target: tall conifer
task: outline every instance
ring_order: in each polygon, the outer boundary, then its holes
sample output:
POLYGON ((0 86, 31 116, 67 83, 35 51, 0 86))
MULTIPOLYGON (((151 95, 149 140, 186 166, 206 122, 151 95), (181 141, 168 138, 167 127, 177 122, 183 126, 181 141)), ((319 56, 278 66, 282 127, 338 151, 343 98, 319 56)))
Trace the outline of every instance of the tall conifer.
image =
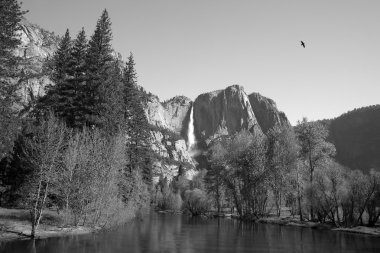
POLYGON ((111 23, 107 10, 104 10, 100 18, 97 22, 95 31, 90 40, 86 59, 87 77, 86 88, 87 94, 84 103, 84 108, 86 115, 87 124, 91 126, 97 126, 101 125, 100 115, 104 113, 105 96, 100 92, 105 89, 101 85, 105 85, 109 72, 112 67, 112 63, 113 61, 111 43, 112 38, 111 23))
POLYGON ((68 81, 73 89, 73 102, 71 108, 68 110, 71 110, 71 120, 70 118, 71 124, 69 126, 82 128, 85 124, 85 115, 82 102, 85 100, 86 92, 86 59, 88 44, 84 28, 83 28, 78 34, 73 44, 73 47, 71 51, 71 60, 68 64, 68 70, 71 77, 68 81))
POLYGON ((60 43, 57 50, 54 55, 52 59, 51 68, 51 72, 50 77, 54 84, 47 87, 46 96, 42 97, 38 102, 37 107, 35 110, 36 114, 44 113, 51 110, 59 117, 64 119, 70 125, 72 116, 70 112, 70 108, 72 108, 74 94, 72 84, 68 81, 72 78, 69 74, 69 62, 71 62, 71 55, 72 43, 70 35, 68 28, 65 34, 60 43))
POLYGON ((2 158, 12 149, 14 140, 17 134, 18 124, 18 118, 15 112, 12 108, 19 98, 17 95, 18 85, 17 78, 19 73, 17 68, 18 66, 19 58, 14 55, 13 52, 21 42, 17 34, 18 30, 20 30, 19 24, 23 16, 26 12, 21 10, 20 4, 15 0, 2 0, 0 4, 0 88, 0 159, 2 158))
POLYGON ((126 64, 123 81, 124 85, 124 100, 126 108, 125 112, 126 126, 126 132, 129 139, 128 144, 129 145, 128 149, 130 157, 130 170, 138 169, 137 168, 141 170, 144 181, 149 185, 151 182, 151 170, 149 146, 148 144, 150 136, 148 123, 142 104, 140 91, 138 90, 137 81, 137 76, 135 68, 135 64, 132 52, 131 53, 126 64))

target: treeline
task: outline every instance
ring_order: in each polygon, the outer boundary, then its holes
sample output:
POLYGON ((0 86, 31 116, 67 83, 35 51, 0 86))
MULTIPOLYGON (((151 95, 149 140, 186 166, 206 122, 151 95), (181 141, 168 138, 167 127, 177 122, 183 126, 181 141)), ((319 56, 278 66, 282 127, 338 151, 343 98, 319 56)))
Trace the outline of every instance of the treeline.
POLYGON ((378 150, 380 149, 380 104, 356 109, 331 120, 322 121, 329 127, 329 138, 335 145, 338 151, 337 156, 337 160, 348 167, 362 170, 366 172, 369 172, 371 168, 380 168, 380 158, 378 150))
POLYGON ((110 17, 105 9, 97 22, 95 31, 88 41, 83 28, 73 40, 68 29, 63 37, 55 54, 44 64, 44 71, 54 83, 46 88, 46 95, 35 100, 31 110, 22 118, 13 108, 19 99, 17 91, 23 83, 21 76, 23 71, 20 66, 20 59, 13 55, 13 51, 20 43, 17 33, 21 19, 24 14, 16 0, 7 0, 0 7, 0 17, 1 41, 5 43, 0 52, 1 109, 0 114, 1 139, 0 152, 1 156, 0 193, 1 206, 21 207, 30 209, 33 237, 46 207, 55 208, 64 215, 68 225, 105 226, 124 221, 137 211, 149 205, 152 178, 151 173, 151 155, 149 149, 149 127, 141 103, 142 95, 137 86, 137 77, 133 55, 130 55, 125 66, 116 56, 111 46, 112 34, 110 17))
POLYGON ((170 183, 162 179, 156 188, 156 204, 162 208, 184 208, 195 214, 208 213, 211 209, 218 212, 233 210, 243 219, 255 220, 274 213, 279 216, 284 212, 281 207, 287 206, 291 211, 285 214, 299 217, 300 221, 316 221, 337 226, 375 225, 380 215, 380 173, 374 170, 367 174, 357 170, 353 170, 343 167, 334 160, 335 148, 332 144, 326 141, 328 133, 325 127, 318 122, 310 122, 303 120, 295 128, 281 127, 276 127, 270 130, 266 136, 256 136, 246 130, 231 136, 220 137, 211 143, 208 156, 209 166, 193 180, 187 180, 179 175, 170 183))

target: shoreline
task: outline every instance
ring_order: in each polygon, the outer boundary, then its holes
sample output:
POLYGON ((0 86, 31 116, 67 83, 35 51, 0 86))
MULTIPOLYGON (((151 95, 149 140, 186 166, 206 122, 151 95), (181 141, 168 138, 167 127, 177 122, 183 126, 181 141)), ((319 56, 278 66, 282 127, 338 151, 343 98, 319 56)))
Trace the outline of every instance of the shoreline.
MULTIPOLYGON (((304 221, 302 222, 298 219, 290 217, 292 216, 280 217, 274 216, 261 218, 256 220, 246 220, 240 219, 239 215, 227 213, 221 214, 212 212, 206 215, 202 216, 208 218, 216 218, 235 219, 248 222, 253 222, 260 223, 277 225, 282 226, 288 226, 304 228, 318 229, 322 230, 326 230, 356 234, 367 235, 369 236, 380 237, 380 226, 374 227, 358 226, 350 228, 340 227, 335 227, 328 224, 324 224, 316 222, 304 221)), ((170 214, 174 215, 183 214, 182 212, 167 210, 156 210, 157 213, 166 214, 170 214)))
MULTIPOLYGON (((32 239, 30 235, 31 233, 31 224, 29 220, 29 214, 27 210, 23 209, 0 208, 0 243, 17 240, 28 240, 32 239)), ((57 237, 95 233, 103 230, 99 227, 73 226, 65 225, 64 218, 54 211, 48 209, 44 211, 44 215, 35 235, 35 239, 43 239, 53 237, 57 237)))
POLYGON ((269 217, 265 218, 260 218, 255 222, 269 224, 274 224, 282 226, 289 226, 306 228, 326 230, 356 234, 368 235, 371 236, 380 237, 380 227, 374 227, 358 226, 350 228, 339 227, 335 227, 328 224, 324 224, 316 222, 304 221, 302 222, 298 220, 288 217, 280 218, 282 217, 269 217))
MULTIPOLYGON (((371 227, 359 226, 351 228, 335 227, 327 224, 323 224, 316 222, 305 221, 301 222, 295 218, 287 217, 266 217, 253 221, 246 220, 246 221, 283 226, 290 226, 295 227, 327 230, 348 233, 365 235, 369 236, 380 237, 380 227, 371 227)), ((8 219, 0 219, 0 243, 21 240, 31 240, 30 234, 31 230, 31 225, 22 220, 8 219)), ((102 229, 98 227, 94 228, 81 226, 75 227, 68 227, 57 225, 53 225, 41 224, 36 232, 36 235, 34 239, 43 239, 55 237, 59 237, 89 234, 96 233, 102 231, 102 229)), ((229 214, 220 215, 214 214, 206 217, 233 219, 240 219, 237 215, 229 214)), ((155 212, 163 214, 181 215, 184 213, 165 210, 156 210, 155 212)))
MULTIPOLYGON (((96 233, 102 230, 99 228, 93 228, 80 226, 76 227, 71 227, 49 226, 48 228, 44 226, 44 228, 39 228, 36 232, 35 239, 43 239, 55 237, 60 237, 76 235, 80 235, 96 233)), ((18 240, 32 240, 30 234, 31 228, 25 228, 25 225, 19 224, 13 224, 17 226, 11 229, 7 229, 0 232, 0 242, 6 242, 18 240)))

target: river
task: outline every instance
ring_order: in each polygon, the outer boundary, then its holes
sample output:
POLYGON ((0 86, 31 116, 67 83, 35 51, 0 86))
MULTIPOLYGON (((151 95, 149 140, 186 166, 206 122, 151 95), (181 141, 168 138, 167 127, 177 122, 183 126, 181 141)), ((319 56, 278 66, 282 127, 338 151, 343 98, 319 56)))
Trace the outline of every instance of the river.
POLYGON ((193 218, 185 216, 155 213, 140 221, 134 221, 116 229, 110 231, 93 234, 44 239, 32 241, 28 240, 8 242, 0 244, 0 252, 8 253, 61 253, 65 252, 72 253, 114 253, 125 252, 129 253, 148 252, 204 253, 223 252, 266 252, 281 252, 286 253, 307 252, 319 252, 323 253, 334 252, 348 253, 353 252, 363 253, 368 252, 380 252, 380 238, 376 237, 323 230, 265 224, 259 224, 229 219, 211 219, 193 218))

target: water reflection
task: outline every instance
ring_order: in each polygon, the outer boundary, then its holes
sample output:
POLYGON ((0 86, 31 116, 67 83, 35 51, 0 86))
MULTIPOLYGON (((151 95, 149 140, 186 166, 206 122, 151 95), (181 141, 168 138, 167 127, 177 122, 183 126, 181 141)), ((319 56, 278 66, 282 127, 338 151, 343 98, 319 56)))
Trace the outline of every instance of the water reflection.
POLYGON ((179 252, 183 253, 224 252, 341 252, 380 252, 380 238, 321 230, 316 230, 293 227, 283 227, 275 225, 259 224, 223 219, 207 220, 182 216, 159 214, 154 214, 142 221, 135 221, 112 231, 91 235, 74 236, 32 241, 21 241, 0 244, 0 252, 16 253, 21 252, 48 252, 59 253, 68 252, 72 253, 123 252, 133 253, 148 252, 179 252))

